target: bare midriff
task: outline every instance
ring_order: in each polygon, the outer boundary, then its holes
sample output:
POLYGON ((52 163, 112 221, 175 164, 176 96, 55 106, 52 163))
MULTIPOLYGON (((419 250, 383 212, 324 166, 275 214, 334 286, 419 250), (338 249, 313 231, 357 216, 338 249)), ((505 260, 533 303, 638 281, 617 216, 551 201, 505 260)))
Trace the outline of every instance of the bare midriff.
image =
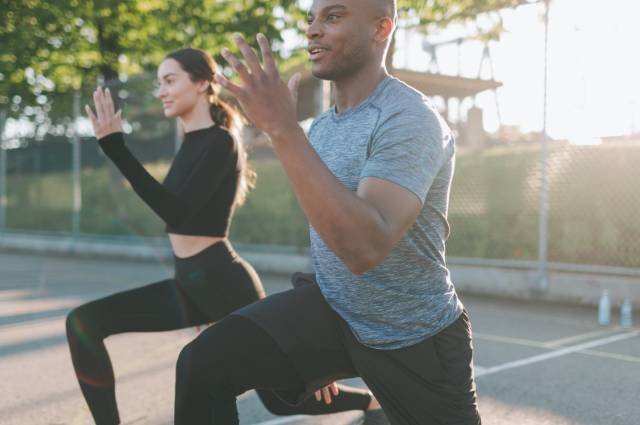
POLYGON ((195 255, 214 244, 227 238, 224 237, 198 236, 174 234, 170 233, 168 234, 172 247, 173 251, 176 257, 181 258, 187 258, 195 255))

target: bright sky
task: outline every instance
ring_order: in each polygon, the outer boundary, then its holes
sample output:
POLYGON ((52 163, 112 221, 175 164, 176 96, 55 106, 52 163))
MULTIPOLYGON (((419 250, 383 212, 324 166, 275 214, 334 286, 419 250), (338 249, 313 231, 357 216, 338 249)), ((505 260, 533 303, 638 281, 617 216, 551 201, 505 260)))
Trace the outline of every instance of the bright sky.
MULTIPOLYGON (((640 0, 552 0, 550 9, 549 50, 548 133, 555 138, 567 138, 581 143, 602 136, 640 132, 640 56, 637 52, 637 43, 640 38, 640 0)), ((498 92, 502 124, 519 126, 524 132, 542 130, 543 114, 544 5, 538 4, 503 12, 506 30, 500 41, 490 44, 496 79, 505 84, 498 92)), ((418 70, 425 70, 430 57, 421 48, 423 36, 417 34, 406 36, 401 32, 397 33, 398 51, 393 65, 418 70)), ((462 46, 460 54, 461 74, 465 76, 477 76, 483 46, 478 42, 468 42, 462 46)), ((459 55, 456 45, 438 49, 438 62, 442 73, 457 74, 459 55)), ((490 92, 478 97, 478 105, 485 110, 485 127, 492 132, 498 125, 495 97, 490 92)), ((461 35, 461 28, 453 28, 429 40, 449 40, 461 35)), ((483 76, 488 77, 489 66, 485 63, 483 76)))

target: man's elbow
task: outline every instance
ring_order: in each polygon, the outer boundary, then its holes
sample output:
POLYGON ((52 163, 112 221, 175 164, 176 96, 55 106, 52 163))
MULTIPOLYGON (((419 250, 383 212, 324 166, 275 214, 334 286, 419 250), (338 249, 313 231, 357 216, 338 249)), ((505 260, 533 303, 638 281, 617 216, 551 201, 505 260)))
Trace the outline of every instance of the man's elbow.
POLYGON ((376 267, 378 265, 385 259, 388 254, 388 251, 372 250, 368 250, 365 252, 360 252, 350 257, 345 263, 345 264, 350 272, 356 275, 361 275, 376 267))

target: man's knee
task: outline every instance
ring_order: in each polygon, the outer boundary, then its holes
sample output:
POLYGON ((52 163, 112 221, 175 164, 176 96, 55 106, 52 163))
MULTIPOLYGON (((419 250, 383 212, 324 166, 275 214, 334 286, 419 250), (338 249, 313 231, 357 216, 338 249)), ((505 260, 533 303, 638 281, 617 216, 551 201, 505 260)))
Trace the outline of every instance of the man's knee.
POLYGON ((226 370, 224 366, 225 361, 223 350, 215 349, 206 349, 209 344, 219 348, 218 344, 210 339, 206 341, 202 338, 203 334, 201 335, 183 347, 178 357, 176 367, 176 375, 178 382, 185 385, 200 386, 206 386, 208 390, 214 392, 220 388, 226 380, 226 370))

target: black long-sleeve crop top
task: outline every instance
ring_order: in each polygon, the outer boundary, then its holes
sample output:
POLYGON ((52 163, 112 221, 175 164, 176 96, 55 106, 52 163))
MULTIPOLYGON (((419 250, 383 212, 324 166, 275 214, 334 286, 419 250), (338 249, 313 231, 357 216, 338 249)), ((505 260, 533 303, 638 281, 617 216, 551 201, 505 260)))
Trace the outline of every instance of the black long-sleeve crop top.
POLYGON ((122 133, 113 133, 102 138, 98 141, 101 148, 119 169, 139 196, 166 224, 166 231, 173 234, 226 237, 228 233, 240 174, 237 145, 234 139, 225 129, 215 126, 186 133, 183 142, 172 163, 169 171, 162 184, 151 176, 125 145, 122 133))

